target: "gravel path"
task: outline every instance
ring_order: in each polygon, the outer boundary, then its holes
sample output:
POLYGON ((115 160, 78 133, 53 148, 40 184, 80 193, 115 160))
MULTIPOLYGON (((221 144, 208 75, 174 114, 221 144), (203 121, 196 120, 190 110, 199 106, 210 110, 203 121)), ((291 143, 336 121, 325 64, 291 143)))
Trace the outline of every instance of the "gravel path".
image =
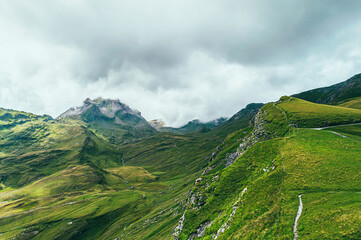
POLYGON ((297 231, 297 229, 298 221, 302 213, 303 207, 302 198, 302 194, 301 194, 298 196, 299 200, 299 205, 297 214, 295 220, 293 229, 294 239, 295 240, 299 238, 297 231))

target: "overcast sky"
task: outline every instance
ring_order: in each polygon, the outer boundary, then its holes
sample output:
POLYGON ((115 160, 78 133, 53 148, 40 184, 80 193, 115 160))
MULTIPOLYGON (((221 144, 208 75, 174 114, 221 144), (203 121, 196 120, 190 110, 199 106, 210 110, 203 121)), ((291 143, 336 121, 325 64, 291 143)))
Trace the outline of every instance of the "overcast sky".
POLYGON ((0 106, 42 114, 46 113, 56 117, 70 107, 81 105, 84 98, 115 98, 140 111, 147 120, 162 119, 169 125, 178 126, 196 118, 206 121, 223 116, 229 117, 251 102, 272 102, 283 96, 314 88, 334 84, 361 72, 361 1, 333 0, 266 0, 262 1, 224 0, 130 0, 126 1, 116 0, 0 0, 0 106))

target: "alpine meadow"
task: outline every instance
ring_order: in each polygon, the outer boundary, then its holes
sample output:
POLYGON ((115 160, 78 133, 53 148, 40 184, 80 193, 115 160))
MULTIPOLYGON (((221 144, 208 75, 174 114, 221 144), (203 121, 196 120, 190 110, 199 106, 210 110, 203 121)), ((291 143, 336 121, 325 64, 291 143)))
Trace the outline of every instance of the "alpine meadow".
POLYGON ((61 1, 5 1, 0 4, 0 64, 0 240, 166 240, 291 239, 296 240, 361 239, 361 72, 361 2, 356 0, 338 1, 285 0, 167 1, 162 0, 102 1, 67 0, 61 1))

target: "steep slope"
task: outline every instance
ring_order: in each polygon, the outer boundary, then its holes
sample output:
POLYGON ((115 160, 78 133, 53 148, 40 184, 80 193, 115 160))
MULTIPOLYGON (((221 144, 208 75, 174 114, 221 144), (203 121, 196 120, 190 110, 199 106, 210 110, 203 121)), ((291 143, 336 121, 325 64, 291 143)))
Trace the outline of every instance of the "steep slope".
POLYGON ((118 100, 114 100, 98 98, 93 100, 87 98, 81 107, 71 108, 59 116, 57 119, 61 120, 74 119, 80 120, 86 123, 88 128, 95 132, 97 132, 113 143, 118 143, 126 141, 130 141, 149 136, 156 133, 156 130, 142 117, 140 112, 132 109, 118 100))
POLYGON ((327 87, 320 88, 307 91, 297 94, 293 95, 293 97, 300 98, 312 102, 316 103, 336 105, 348 100, 352 98, 361 97, 361 74, 358 74, 343 82, 327 87))
POLYGON ((226 123, 216 127, 213 132, 217 132, 217 134, 220 134, 224 136, 224 138, 228 136, 227 135, 240 129, 246 128, 248 126, 253 122, 256 115, 261 108, 264 104, 262 103, 251 103, 246 106, 246 107, 242 109, 231 117, 226 123))
MULTIPOLYGON (((302 100, 283 98, 279 102, 265 105, 257 115, 253 130, 246 134, 246 138, 233 139, 234 145, 225 151, 218 151, 204 173, 195 183, 187 199, 187 206, 174 231, 174 239, 292 239, 296 234, 302 239, 357 239, 361 237, 361 222, 358 216, 361 210, 359 191, 361 179, 357 173, 360 166, 359 157, 361 153, 361 147, 357 139, 343 137, 332 132, 341 130, 333 128, 323 130, 295 128, 294 124, 287 124, 292 118, 282 107, 302 115, 305 122, 310 121, 309 126, 316 126, 315 118, 305 107, 303 115, 298 105, 302 100), (299 199, 304 205, 296 226, 295 220, 299 206, 299 199), (228 164, 231 155, 233 160, 228 164)), ((329 105, 319 105, 317 110, 322 110, 318 116, 321 122, 338 115, 337 111, 329 112, 329 105), (323 120, 324 112, 329 113, 323 120)), ((350 131, 347 126, 339 127, 349 134, 359 134, 359 125, 350 125, 354 127, 350 131)), ((343 113, 348 112, 350 116, 355 116, 353 110, 345 108, 343 113)), ((227 138, 224 144, 231 143, 231 138, 227 138)))

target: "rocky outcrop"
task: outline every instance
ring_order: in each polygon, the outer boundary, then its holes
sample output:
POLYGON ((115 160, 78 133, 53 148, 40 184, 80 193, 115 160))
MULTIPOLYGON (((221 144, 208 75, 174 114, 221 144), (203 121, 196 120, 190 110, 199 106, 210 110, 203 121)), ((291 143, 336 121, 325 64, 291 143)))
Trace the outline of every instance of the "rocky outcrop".
POLYGON ((126 113, 129 114, 134 115, 141 118, 141 113, 137 110, 135 110, 131 109, 128 105, 121 103, 117 98, 117 100, 98 98, 91 100, 90 98, 86 98, 88 99, 84 100, 83 105, 79 107, 73 107, 68 110, 62 114, 58 117, 59 119, 66 118, 72 116, 79 116, 83 114, 88 110, 95 106, 97 110, 106 117, 111 118, 112 118, 116 117, 116 113, 120 112, 124 114, 126 113))
POLYGON ((158 131, 161 131, 165 126, 165 122, 159 119, 155 119, 147 122, 149 123, 149 124, 158 131))
MULTIPOLYGON (((213 175, 208 175, 210 171, 214 169, 221 164, 228 168, 235 160, 245 153, 247 149, 255 145, 256 143, 277 137, 276 133, 272 131, 267 120, 268 116, 267 108, 261 108, 253 119, 253 129, 247 136, 242 139, 239 139, 239 145, 236 151, 227 153, 225 159, 221 161, 217 161, 217 163, 211 164, 214 159, 221 153, 222 149, 221 144, 214 153, 213 152, 206 157, 209 161, 210 164, 204 169, 200 178, 196 179, 190 195, 187 201, 187 208, 192 210, 192 211, 200 209, 206 204, 211 193, 209 193, 216 189, 216 185, 220 178, 219 174, 212 176, 213 175)), ((239 197, 233 205, 233 209, 228 218, 213 236, 215 239, 230 227, 232 223, 239 205, 243 196, 248 188, 244 188, 239 197)), ((203 236, 207 228, 211 226, 215 219, 200 224, 188 238, 191 239, 203 236)), ((184 213, 176 230, 177 234, 175 240, 181 234, 186 218, 186 214, 184 213)), ((268 105, 268 107, 272 107, 272 105, 268 105)))
POLYGON ((77 117, 81 118, 84 122, 107 121, 116 124, 124 126, 145 126, 151 128, 147 121, 142 117, 140 111, 131 109, 128 105, 122 103, 118 100, 106 99, 101 98, 97 98, 93 100, 87 98, 80 107, 71 108, 59 116, 58 119, 65 119, 71 117, 77 117))
POLYGON ((224 233, 227 228, 228 230, 230 226, 233 221, 234 218, 237 210, 239 208, 238 205, 241 200, 242 202, 242 198, 246 191, 247 191, 247 187, 245 188, 244 188, 236 202, 232 205, 233 210, 230 215, 228 219, 221 227, 217 232, 215 236, 214 235, 214 239, 217 239, 221 233, 224 233))

